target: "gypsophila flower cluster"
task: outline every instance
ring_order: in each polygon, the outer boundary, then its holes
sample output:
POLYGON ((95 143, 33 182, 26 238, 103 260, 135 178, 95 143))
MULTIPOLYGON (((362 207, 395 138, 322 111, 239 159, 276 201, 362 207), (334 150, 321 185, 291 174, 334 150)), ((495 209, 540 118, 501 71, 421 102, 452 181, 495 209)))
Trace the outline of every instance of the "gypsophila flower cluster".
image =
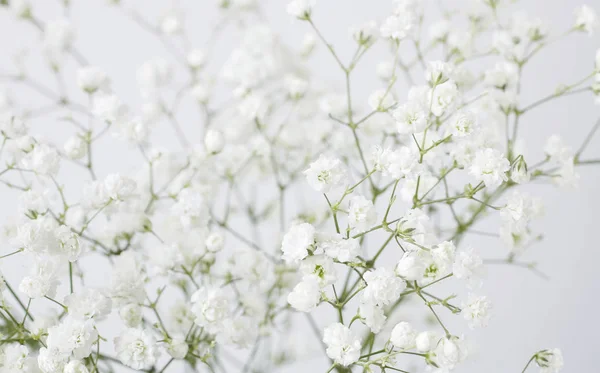
MULTIPOLYGON (((4 222, 0 282, 0 373, 84 373, 136 371, 279 372, 318 354, 322 372, 457 372, 472 350, 472 330, 494 323, 493 298, 485 294, 486 265, 500 262, 540 273, 534 263, 521 259, 543 236, 538 221, 543 212, 543 201, 520 186, 550 182, 564 189, 578 186, 579 166, 600 163, 583 155, 600 125, 598 121, 581 144, 570 144, 558 135, 538 133, 548 139, 543 149, 529 149, 526 157, 518 128, 529 113, 567 95, 581 94, 578 105, 600 104, 600 50, 589 58, 589 72, 534 102, 522 102, 524 67, 552 42, 594 34, 600 24, 594 6, 578 6, 568 30, 555 30, 537 18, 511 13, 506 1, 478 0, 438 17, 429 16, 424 0, 390 0, 388 13, 349 28, 347 41, 356 52, 347 60, 321 30, 320 0, 297 0, 270 4, 307 35, 294 48, 268 23, 259 0, 213 0, 218 22, 207 43, 198 42, 189 24, 212 21, 174 2, 153 19, 120 0, 106 1, 113 17, 124 16, 162 48, 128 74, 137 85, 139 106, 129 104, 110 73, 124 56, 116 52, 111 66, 98 66, 79 49, 85 25, 72 18, 71 2, 63 1, 64 18, 46 17, 32 0, 3 0, 0 10, 40 36, 29 57, 48 67, 52 78, 41 82, 17 56, 0 91, 0 181, 17 210, 4 222), (388 58, 367 67, 378 77, 377 89, 357 101, 350 81, 374 45, 384 45, 388 58), (497 230, 483 234, 499 238, 506 251, 493 254, 477 241, 464 242, 490 216, 497 230), (325 55, 340 77, 320 76, 310 59, 317 53, 325 55), (235 45, 229 50, 219 40, 224 28, 235 34, 235 45), (30 92, 46 101, 40 108, 26 108, 30 92), (200 113, 198 119, 182 109, 186 104, 200 113), (127 148, 127 158, 116 152, 127 148)), ((542 373, 558 373, 564 364, 560 349, 536 351, 522 371, 537 365, 542 373)))

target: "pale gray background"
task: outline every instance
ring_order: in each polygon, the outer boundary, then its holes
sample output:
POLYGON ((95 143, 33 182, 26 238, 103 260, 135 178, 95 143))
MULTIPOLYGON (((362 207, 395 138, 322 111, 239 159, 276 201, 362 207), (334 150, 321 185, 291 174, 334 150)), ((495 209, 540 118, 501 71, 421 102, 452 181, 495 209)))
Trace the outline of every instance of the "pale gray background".
MULTIPOLYGON (((520 372, 531 353, 543 348, 561 347, 567 364, 564 372, 594 372, 598 365, 597 344, 599 329, 597 299, 600 289, 597 270, 600 257, 597 237, 600 200, 600 167, 581 168, 581 185, 577 190, 560 190, 550 186, 537 186, 528 189, 546 201, 546 214, 535 227, 544 232, 545 240, 534 247, 523 259, 537 261, 541 270, 552 278, 546 281, 523 269, 504 266, 490 266, 484 291, 494 302, 494 317, 489 327, 472 333, 479 346, 476 357, 457 372, 520 372)), ((156 56, 171 58, 159 42, 132 22, 119 9, 106 6, 106 0, 73 0, 72 18, 78 27, 77 47, 92 63, 105 69, 111 77, 115 92, 135 109, 142 102, 136 84, 135 70, 143 61, 156 56)), ((531 102, 548 94, 560 83, 572 83, 590 71, 596 49, 600 46, 599 33, 591 37, 580 34, 551 46, 538 56, 525 70, 523 102, 531 102)), ((544 140, 552 133, 560 133, 573 148, 577 148, 593 123, 600 117, 600 106, 593 106, 591 95, 585 94, 562 99, 524 117, 521 133, 533 161, 539 161, 544 140)), ((355 49, 347 31, 349 27, 370 19, 382 20, 390 9, 390 0, 321 0, 314 14, 314 20, 346 61, 355 49)), ((31 73, 54 87, 54 82, 36 52, 40 37, 31 26, 14 20, 4 11, 0 11, 0 72, 10 71, 10 56, 23 47, 29 49, 27 64, 31 73)), ((537 15, 548 22, 555 34, 569 27, 573 20, 572 11, 582 0, 523 0, 513 7, 537 15)), ((266 17, 274 29, 279 31, 283 41, 292 46, 299 45, 304 34, 310 31, 308 25, 294 20, 284 12, 287 1, 271 0, 263 3, 266 17)), ((186 17, 190 38, 198 46, 204 45, 215 18, 215 0, 189 0, 180 2, 188 10, 186 17)), ((355 100, 364 106, 369 93, 380 86, 374 75, 375 64, 389 55, 376 48, 360 65, 353 80, 355 100)), ((103 146, 111 151, 99 164, 99 174, 130 170, 141 162, 139 155, 128 157, 131 153, 125 145, 108 138, 103 146)), ((311 64, 326 81, 343 88, 340 72, 321 45, 311 64)), ((35 119, 32 126, 59 144, 73 131, 66 123, 35 119)), ((467 241, 478 246, 486 258, 500 258, 506 250, 495 238, 472 236, 467 241)), ((22 87, 2 84, 14 94, 19 105, 31 108, 42 107, 48 101, 22 87)), ((59 1, 34 0, 34 14, 47 21, 61 16, 59 1)), ((201 119, 190 103, 182 106, 180 119, 185 123, 190 139, 198 142, 196 124, 201 119)), ((150 19, 156 19, 169 1, 128 1, 150 19)), ((2 188, 0 218, 4 221, 15 214, 15 193, 2 188)), ((227 31, 217 44, 215 52, 217 60, 223 61, 237 40, 236 33, 227 31)), ((178 144, 164 123, 155 133, 156 138, 163 137, 163 146, 174 149, 178 144)), ((600 158, 600 137, 592 141, 584 158, 600 158)), ((22 276, 26 265, 1 268, 9 276, 22 276)), ((69 65, 70 92, 75 94, 73 65, 69 65)), ((319 366, 308 360, 303 368, 325 367, 319 359, 319 366)), ((63 181, 71 178, 68 167, 61 170, 63 181)), ((460 1, 445 1, 449 7, 464 3, 460 1)), ((99 283, 107 273, 98 273, 97 278, 99 283)), ((74 186, 82 179, 73 177, 74 186)))

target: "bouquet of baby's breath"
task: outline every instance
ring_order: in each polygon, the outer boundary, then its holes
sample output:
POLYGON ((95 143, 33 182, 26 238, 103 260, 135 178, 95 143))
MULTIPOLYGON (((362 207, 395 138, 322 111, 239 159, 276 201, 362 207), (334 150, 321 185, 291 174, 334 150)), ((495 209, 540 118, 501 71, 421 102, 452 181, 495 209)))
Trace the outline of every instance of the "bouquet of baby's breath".
MULTIPOLYGON (((532 160, 524 157, 518 127, 524 116, 563 96, 581 94, 581 106, 600 101, 600 51, 579 79, 532 103, 519 100, 524 68, 552 42, 593 32, 598 23, 592 7, 576 8, 571 29, 551 30, 539 19, 510 14, 503 0, 479 0, 462 3, 459 13, 443 8, 439 20, 425 15, 426 1, 397 0, 390 3, 390 13, 350 30, 355 52, 350 60, 342 59, 312 17, 320 11, 314 0, 292 0, 286 8, 295 25, 309 32, 299 49, 290 48, 265 21, 258 0, 218 0, 219 18, 207 45, 194 45, 183 21, 204 22, 179 7, 169 8, 155 23, 125 2, 108 2, 164 45, 164 58, 149 59, 136 71, 144 105, 136 110, 124 103, 105 71, 77 49, 77 31, 69 18, 49 20, 28 0, 3 0, 0 9, 40 32, 41 44, 34 57, 46 64, 56 79, 39 82, 19 63, 1 75, 3 86, 20 86, 44 97, 46 106, 25 110, 14 103, 28 98, 0 94, 1 184, 19 200, 19 208, 6 223, 0 265, 5 273, 16 263, 28 263, 29 272, 0 279, 0 372, 86 373, 138 370, 144 371, 281 372, 312 356, 323 356, 320 372, 449 372, 468 358, 468 336, 448 326, 448 318, 464 318, 470 328, 487 326, 493 306, 481 289, 486 261, 462 240, 488 215, 500 216, 497 236, 509 250, 499 262, 521 266, 543 276, 536 267, 519 256, 541 237, 530 224, 542 211, 541 201, 520 191, 520 186, 534 181, 568 187, 578 184, 577 166, 600 163, 582 155, 600 124, 596 123, 574 152, 554 134, 532 160), (364 104, 353 100, 351 81, 356 68, 376 44, 388 47, 389 59, 373 67, 382 86, 364 104), (346 90, 337 91, 319 81, 308 65, 315 48, 330 54, 346 90), (98 169, 98 162, 111 159, 111 146, 104 146, 112 134, 141 160, 134 173, 111 173, 119 164, 98 169), (29 129, 32 120, 56 118, 72 127, 70 137, 57 144, 29 129), (225 26, 235 29, 239 40, 224 64, 209 69, 220 32, 225 26), (166 140, 152 134, 164 127, 172 130, 179 145, 172 151, 165 150, 166 140), (179 107, 184 100, 194 101, 202 119, 182 118, 179 107), (416 314, 410 323, 398 316, 405 308, 416 314), (65 82, 77 81, 78 93, 66 88, 65 82), (402 79, 411 87, 407 92, 398 87, 402 79), (101 286, 88 285, 99 277, 101 286)), ((536 364, 544 372, 558 372, 563 364, 561 352, 554 347, 523 356, 523 373, 536 364)), ((287 5, 272 1, 270 5, 284 11, 287 5)), ((64 1, 65 15, 73 4, 64 1)))

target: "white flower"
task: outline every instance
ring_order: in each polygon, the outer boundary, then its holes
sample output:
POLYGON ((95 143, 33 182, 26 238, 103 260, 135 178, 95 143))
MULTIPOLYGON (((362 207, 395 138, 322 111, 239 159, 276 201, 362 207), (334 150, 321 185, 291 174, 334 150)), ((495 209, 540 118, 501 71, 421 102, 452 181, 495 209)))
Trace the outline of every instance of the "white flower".
POLYGON ((141 93, 146 96, 150 96, 157 92, 159 88, 166 86, 171 81, 172 75, 171 67, 168 62, 162 59, 155 59, 144 62, 138 69, 137 74, 137 80, 141 89, 141 93))
POLYGON ((57 240, 58 248, 59 252, 65 256, 70 262, 74 262, 78 260, 81 254, 82 250, 79 240, 78 234, 74 232, 68 227, 64 225, 60 225, 54 232, 54 234, 57 240))
POLYGON ((415 345, 416 333, 411 324, 407 322, 401 322, 395 325, 391 333, 390 342, 398 349, 403 350, 413 348, 415 345))
POLYGON ((569 161, 572 157, 572 152, 570 148, 565 145, 561 137, 557 135, 551 135, 547 140, 544 147, 544 152, 553 160, 559 163, 563 164, 569 161))
POLYGON ((192 49, 188 54, 186 60, 189 66, 193 69, 198 69, 202 67, 205 63, 206 61, 206 52, 200 49, 192 49))
POLYGON ((93 320, 79 320, 72 317, 68 316, 59 324, 48 329, 48 335, 46 343, 49 349, 58 349, 60 353, 64 354, 68 356, 72 354, 75 359, 82 359, 88 357, 91 353, 93 344, 97 342, 98 337, 98 333, 95 327, 93 320))
POLYGON ((222 332, 217 337, 217 342, 225 344, 233 344, 242 348, 248 348, 255 342, 258 334, 258 327, 254 319, 247 316, 242 316, 231 319, 232 318, 225 320, 222 332))
POLYGON ((372 45, 377 39, 379 35, 379 31, 377 26, 377 22, 373 21, 369 21, 358 27, 352 29, 351 32, 353 38, 358 44, 363 45, 372 45))
POLYGON ((107 297, 97 290, 89 288, 84 288, 83 290, 69 295, 65 297, 64 303, 68 308, 68 314, 73 317, 84 320, 91 318, 98 320, 106 316, 111 312, 112 304, 111 299, 107 297))
POLYGON ((21 372, 28 373, 34 373, 36 370, 36 366, 35 362, 29 355, 29 349, 27 346, 16 343, 5 343, 0 350, 0 369, 2 372, 13 373, 21 372))
POLYGON ((376 224, 377 219, 377 213, 372 202, 361 195, 357 195, 352 197, 349 201, 348 224, 359 233, 364 232, 376 224))
POLYGON ((284 80, 285 86, 289 94, 292 99, 298 99, 304 96, 307 90, 309 85, 307 81, 303 78, 299 77, 295 75, 287 75, 284 80))
POLYGON ((312 10, 316 3, 316 0, 293 0, 288 3, 287 8, 287 13, 302 20, 305 20, 311 17, 312 10))
POLYGON ((461 110, 454 114, 450 120, 450 133, 454 136, 459 137, 463 137, 467 136, 473 132, 477 126, 477 119, 474 113, 467 111, 463 111, 461 110))
POLYGON ((316 276, 319 282, 320 287, 322 288, 335 283, 337 279, 337 273, 333 261, 330 257, 320 254, 322 255, 313 255, 306 258, 301 262, 300 269, 305 276, 310 275, 316 276))
POLYGON ((430 95, 431 99, 431 103, 430 105, 431 111, 435 116, 440 117, 453 103, 457 97, 459 93, 457 86, 453 81, 450 80, 443 83, 435 86, 432 90, 430 95))
POLYGON ((126 326, 130 328, 134 328, 140 326, 142 321, 142 310, 139 305, 134 303, 130 303, 120 308, 119 312, 119 316, 126 326))
POLYGON ((187 343, 183 337, 177 336, 170 340, 167 345, 167 351, 172 358, 179 359, 184 359, 186 356, 189 348, 187 343))
POLYGON ((368 99, 368 103, 371 108, 376 111, 385 111, 394 105, 395 101, 393 94, 386 89, 380 89, 375 91, 370 95, 368 99))
POLYGON ((424 278, 426 268, 428 263, 424 259, 423 255, 418 251, 408 251, 403 254, 403 256, 397 264, 395 268, 395 273, 399 276, 403 278, 408 281, 418 281, 424 278))
POLYGON ((64 368, 64 373, 89 373, 89 371, 85 365, 81 360, 71 360, 64 368))
POLYGON ((205 243, 206 247, 209 252, 215 253, 221 250, 223 250, 222 249, 224 245, 224 240, 225 238, 222 232, 211 232, 213 233, 209 234, 205 241, 205 243))
POLYGON ((454 276, 460 279, 465 279, 477 284, 483 274, 484 269, 482 260, 471 247, 463 251, 459 251, 456 256, 453 266, 453 272, 454 276))
POLYGON ((12 138, 18 138, 26 135, 29 129, 26 123, 20 118, 9 113, 6 115, 0 115, 0 129, 7 137, 12 138))
POLYGON ((334 360, 335 363, 345 366, 347 366, 359 360, 361 348, 361 339, 357 336, 347 327, 339 323, 334 323, 325 328, 324 332, 323 341, 327 347, 326 352, 328 357, 334 360))
POLYGON ((220 130, 208 129, 205 135, 204 142, 205 147, 207 152, 211 154, 215 154, 220 153, 223 149, 225 145, 225 139, 223 134, 220 130))
POLYGON ((469 294, 467 301, 462 304, 462 314, 465 319, 469 321, 469 327, 472 329, 476 327, 485 327, 488 323, 491 316, 491 313, 490 313, 492 306, 491 302, 484 296, 476 296, 472 294, 469 294))
POLYGON ((162 16, 162 18, 160 21, 160 28, 163 33, 167 35, 173 35, 181 32, 183 20, 182 19, 182 14, 175 10, 171 10, 162 16))
POLYGON ((315 275, 309 275, 303 277, 302 281, 295 286, 292 292, 288 295, 287 300, 290 305, 295 309, 302 312, 309 312, 317 306, 321 297, 321 292, 319 282, 319 278, 315 275))
POLYGON ((494 68, 486 71, 484 80, 486 84, 501 89, 505 89, 508 87, 512 87, 516 85, 519 79, 518 70, 515 64, 507 62, 498 62, 494 67, 494 68))
POLYGON ((435 86, 443 83, 447 81, 450 77, 454 68, 452 64, 442 61, 432 61, 428 63, 427 69, 425 73, 425 77, 427 81, 430 85, 435 86))
POLYGON ((440 337, 434 332, 430 331, 423 331, 425 332, 418 333, 415 339, 415 345, 417 350, 424 353, 432 350, 436 348, 437 343, 440 337))
POLYGON ((356 239, 351 238, 345 239, 341 235, 337 235, 328 236, 322 235, 317 240, 317 247, 323 250, 327 256, 340 262, 345 263, 354 261, 360 253, 360 242, 356 239))
POLYGON ((65 153, 70 159, 77 160, 82 158, 87 155, 87 144, 81 136, 76 135, 71 137, 70 137, 64 145, 64 149, 65 153))
POLYGON ((389 153, 387 157, 387 163, 384 163, 385 167, 382 173, 386 176, 388 175, 397 180, 403 177, 405 177, 411 174, 417 170, 419 166, 419 153, 416 149, 405 146, 401 146, 401 147, 389 153))
POLYGON ((44 46, 51 51, 61 51, 69 49, 74 41, 75 37, 74 29, 71 23, 66 19, 52 21, 46 24, 44 31, 44 46))
POLYGON ((304 173, 310 186, 317 191, 323 193, 328 193, 334 189, 345 185, 347 181, 347 176, 342 162, 338 159, 321 154, 317 161, 311 163, 310 166, 304 173))
POLYGON ((555 373, 559 372, 562 368, 564 364, 562 353, 560 349, 555 348, 539 351, 535 356, 535 361, 537 365, 541 368, 540 373, 555 373))
POLYGON ((283 253, 282 258, 288 263, 297 263, 308 255, 308 251, 314 243, 315 229, 310 223, 302 223, 291 227, 288 232, 284 235, 282 243, 281 250, 283 253))
POLYGON ((19 290, 32 299, 40 298, 45 296, 54 297, 58 283, 56 275, 56 263, 47 259, 38 258, 35 262, 34 266, 30 275, 23 278, 19 286, 19 290))
POLYGON ((31 16, 31 6, 30 1, 24 0, 13 0, 8 3, 11 9, 11 10, 17 17, 22 18, 26 18, 30 16, 31 16))
POLYGON ((451 25, 450 21, 444 19, 434 22, 429 28, 429 34, 431 38, 435 41, 444 41, 447 37, 451 29, 451 25))
POLYGON ((114 340, 115 349, 117 358, 125 365, 136 370, 144 370, 149 369, 155 364, 159 354, 156 344, 156 340, 150 332, 143 329, 127 328, 118 336, 114 340))
POLYGON ((392 114, 396 121, 397 129, 400 134, 413 134, 422 132, 427 127, 427 117, 425 111, 419 103, 414 101, 410 101, 405 104, 395 109, 392 114))
POLYGON ((58 348, 42 347, 39 351, 37 362, 40 370, 45 373, 50 373, 63 372, 64 369, 68 361, 69 356, 61 352, 58 348))
POLYGON ((431 249, 431 256, 441 275, 445 275, 451 272, 452 268, 455 258, 456 248, 454 244, 450 241, 444 241, 431 249))
POLYGON ((51 176, 56 175, 60 167, 60 157, 56 149, 44 144, 37 144, 32 151, 23 161, 25 167, 34 171, 37 173, 51 176))
POLYGON ((99 68, 94 66, 87 66, 78 69, 77 74, 77 83, 81 89, 89 94, 93 94, 95 92, 99 89, 104 89, 108 86, 109 82, 107 74, 99 68))
POLYGON ((192 306, 191 310, 195 317, 194 322, 198 325, 205 328, 210 332, 214 332, 220 329, 224 320, 230 315, 229 306, 229 300, 224 291, 220 288, 203 286, 194 293, 191 298, 192 306))
POLYGON ((574 29, 584 31, 591 35, 592 35, 595 30, 598 26, 598 17, 594 9, 587 5, 582 5, 575 9, 575 18, 574 29))
POLYGON ((453 336, 443 338, 440 340, 435 351, 435 360, 439 367, 451 370, 455 368, 457 364, 458 364, 466 359, 468 352, 464 340, 459 337, 453 336))
POLYGON ((109 174, 104 180, 103 184, 105 189, 106 195, 110 198, 114 200, 124 200, 132 196, 135 192, 137 187, 136 182, 132 179, 128 177, 117 174, 109 174))
POLYGON ((375 305, 371 303, 364 303, 360 305, 359 312, 361 318, 365 324, 370 328, 372 333, 379 333, 385 324, 386 318, 383 308, 375 305))
POLYGON ((382 37, 386 38, 390 38, 398 41, 404 39, 412 34, 413 31, 417 22, 417 18, 414 13, 407 11, 392 15, 386 18, 382 24, 380 30, 382 37))
POLYGON ((383 267, 380 267, 374 270, 366 272, 363 276, 367 286, 362 293, 362 303, 371 303, 382 306, 390 304, 399 299, 401 293, 406 287, 406 283, 392 272, 383 267))
MULTIPOLYGON (((191 96, 197 101, 202 104, 207 104, 211 96, 212 91, 210 86, 205 82, 198 82, 190 89, 191 96)), ((211 130, 209 129, 207 132, 211 130)))
POLYGON ((171 210, 174 216, 178 216, 184 227, 189 228, 194 226, 203 227, 207 224, 209 217, 207 202, 205 197, 199 189, 193 188, 186 188, 179 192, 177 202, 172 206, 171 210))
POLYGON ((498 186, 503 182, 508 180, 506 173, 510 168, 510 162, 498 150, 491 148, 477 151, 474 159, 469 169, 469 173, 479 182, 483 181, 487 188, 494 188, 498 186))
POLYGON ((125 106, 117 96, 112 94, 100 94, 95 96, 93 101, 92 112, 95 116, 107 122, 112 123, 124 119, 126 114, 127 110, 125 106))

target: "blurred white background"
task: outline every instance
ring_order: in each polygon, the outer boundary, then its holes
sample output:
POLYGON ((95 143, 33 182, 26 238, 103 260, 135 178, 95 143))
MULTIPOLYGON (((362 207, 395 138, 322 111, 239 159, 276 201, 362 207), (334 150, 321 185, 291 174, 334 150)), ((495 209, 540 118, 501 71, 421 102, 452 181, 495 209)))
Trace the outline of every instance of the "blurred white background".
MULTIPOLYGON (((456 372, 519 372, 533 352, 546 348, 561 347, 566 363, 565 372, 597 372, 596 349, 600 326, 598 310, 600 252, 597 239, 600 202, 600 167, 588 166, 580 168, 581 177, 579 189, 563 191, 548 185, 532 185, 528 190, 544 199, 547 214, 535 225, 544 235, 544 240, 536 245, 524 256, 523 261, 537 261, 539 270, 551 277, 546 281, 526 269, 504 265, 490 266, 483 291, 494 302, 494 316, 488 328, 470 333, 478 346, 474 357, 456 372)), ((136 70, 144 61, 157 56, 173 59, 159 41, 132 21, 121 8, 109 6, 107 0, 72 0, 70 17, 77 27, 77 47, 88 60, 106 71, 118 96, 133 108, 138 108, 142 102, 136 82, 136 70)), ((579 34, 547 47, 525 68, 522 94, 523 102, 533 102, 553 92, 558 84, 577 81, 591 70, 595 52, 600 46, 600 33, 591 37, 579 34)), ((594 106, 590 93, 559 99, 525 116, 520 129, 527 155, 534 162, 542 158, 541 148, 549 135, 557 133, 576 149, 600 115, 600 106, 594 106)), ((371 19, 382 20, 391 11, 391 0, 321 0, 313 13, 315 22, 345 61, 355 51, 348 29, 371 19)), ((6 10, 0 10, 0 74, 12 71, 12 56, 26 49, 26 66, 31 75, 53 87, 55 83, 39 52, 40 35, 31 25, 16 21, 6 10)), ((571 27, 573 9, 586 1, 578 0, 521 0, 509 8, 540 17, 550 25, 551 32, 555 35, 571 27)), ((204 46, 218 17, 215 0, 183 0, 178 3, 185 9, 186 26, 192 45, 204 46)), ((285 14, 285 0, 261 1, 265 18, 284 43, 297 48, 310 27, 285 14)), ((372 50, 362 61, 353 77, 354 100, 364 107, 369 94, 381 86, 375 75, 375 65, 390 56, 381 46, 372 50)), ((97 160, 100 176, 113 172, 130 172, 142 159, 124 144, 107 137, 102 143, 104 158, 97 160)), ((343 88, 342 75, 325 48, 320 44, 310 65, 324 81, 343 88)), ((69 124, 55 119, 57 115, 32 120, 31 127, 59 145, 73 132, 69 124)), ((0 86, 11 94, 18 105, 33 109, 47 106, 46 98, 25 87, 2 80, 0 86)), ((178 115, 190 142, 199 142, 201 115, 191 102, 183 103, 178 115)), ((240 38, 233 28, 227 28, 215 44, 215 60, 210 67, 216 72, 240 38)), ((485 258, 502 258, 506 250, 496 237, 469 236, 465 242, 477 247, 485 258)), ((169 1, 124 1, 127 6, 136 8, 146 19, 154 21, 170 5, 169 1)), ((33 0, 34 15, 46 21, 62 17, 63 11, 58 0, 33 0)), ((0 188, 0 222, 5 222, 15 214, 17 202, 13 191, 0 188)), ((170 128, 164 124, 152 134, 164 148, 176 149, 178 144, 170 128)), ((75 81, 75 65, 71 62, 65 68, 66 88, 78 102, 85 103, 85 97, 77 92, 75 81)), ((21 278, 28 264, 12 261, 10 267, 0 262, 0 268, 10 278, 21 278)), ((80 170, 66 166, 61 171, 61 178, 75 186, 83 181, 80 170)), ((438 2, 449 9, 461 9, 468 1, 442 1, 424 0, 436 15, 438 2)), ((286 371, 326 370, 322 359, 314 359, 286 371)), ((600 135, 590 143, 583 158, 600 158, 600 135)), ((101 284, 110 275, 92 263, 87 263, 97 283, 101 284)), ((497 221, 480 225, 480 230, 496 231, 497 221)), ((405 97, 406 84, 401 81, 396 92, 400 99, 405 97)), ((300 343, 315 344, 315 339, 297 337, 300 343)), ((588 2, 600 13, 600 5, 594 0, 588 2)), ((9 249, 3 246, 0 254, 9 249)))

